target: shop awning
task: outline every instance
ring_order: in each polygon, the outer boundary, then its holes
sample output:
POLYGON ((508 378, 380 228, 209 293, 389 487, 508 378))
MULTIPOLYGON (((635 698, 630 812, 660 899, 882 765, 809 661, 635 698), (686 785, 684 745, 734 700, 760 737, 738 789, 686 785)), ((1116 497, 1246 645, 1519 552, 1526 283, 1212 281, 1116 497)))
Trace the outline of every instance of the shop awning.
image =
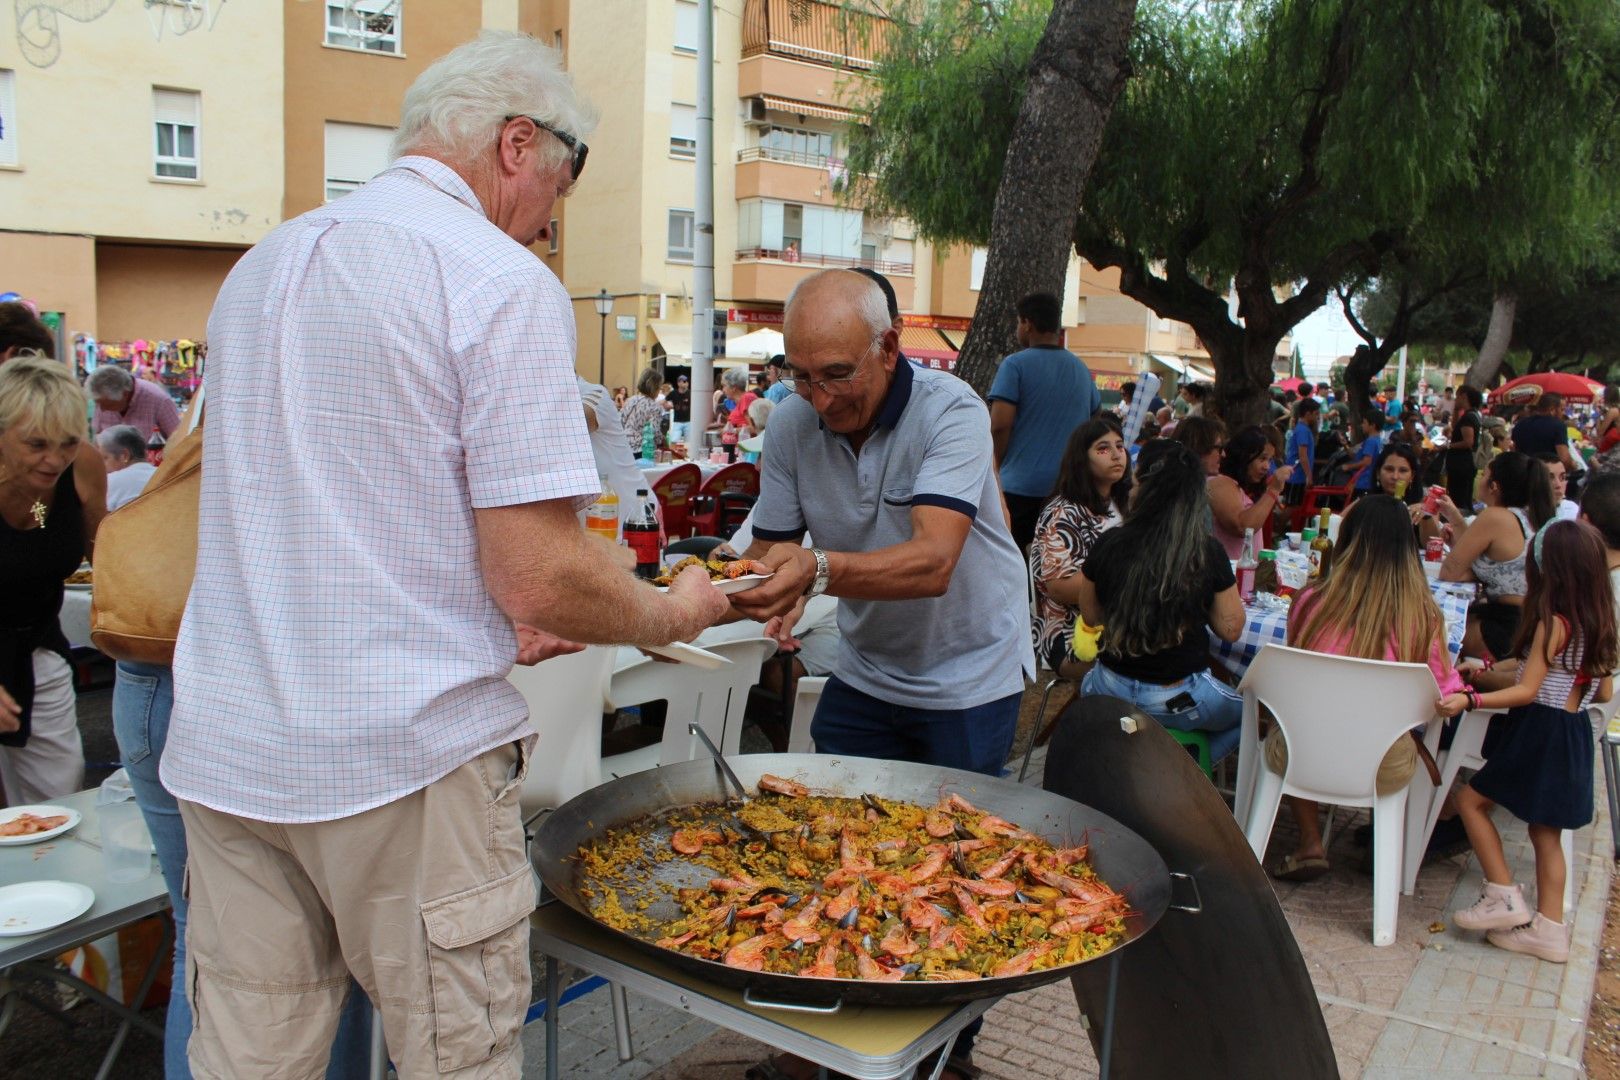
POLYGON ((689 360, 692 355, 692 324, 690 320, 649 320, 647 325, 669 357, 689 360))
POLYGON ((845 122, 859 119, 856 113, 849 109, 828 105, 768 95, 761 95, 767 109, 803 116, 809 116, 845 122))
POLYGON ((1158 354, 1149 354, 1151 360, 1180 376, 1186 376, 1188 366, 1185 361, 1177 357, 1158 354))
POLYGON ((967 331, 942 329, 937 331, 940 334, 945 338, 950 347, 960 351, 967 335, 967 331))
POLYGON ((903 327, 900 332, 900 351, 909 358, 955 362, 959 350, 949 347, 951 343, 942 336, 942 332, 931 328, 911 327, 903 327))

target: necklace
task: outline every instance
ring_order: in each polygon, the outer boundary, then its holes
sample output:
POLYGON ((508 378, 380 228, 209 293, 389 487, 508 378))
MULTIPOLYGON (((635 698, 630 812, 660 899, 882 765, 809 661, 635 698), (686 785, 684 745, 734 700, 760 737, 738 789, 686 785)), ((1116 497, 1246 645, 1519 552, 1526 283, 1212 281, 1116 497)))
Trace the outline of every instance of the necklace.
POLYGON ((36 499, 30 508, 30 511, 36 522, 37 526, 41 529, 45 528, 47 513, 47 507, 40 501, 36 499))

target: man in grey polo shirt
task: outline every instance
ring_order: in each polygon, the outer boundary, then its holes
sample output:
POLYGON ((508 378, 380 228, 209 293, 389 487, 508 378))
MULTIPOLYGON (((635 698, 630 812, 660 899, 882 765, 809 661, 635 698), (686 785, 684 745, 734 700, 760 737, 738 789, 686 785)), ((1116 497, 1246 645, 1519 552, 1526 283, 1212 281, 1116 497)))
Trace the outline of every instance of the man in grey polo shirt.
POLYGON ((811 730, 821 752, 930 763, 998 775, 1011 746, 1026 669, 1033 670, 1024 567, 1000 510, 987 407, 968 385, 953 376, 900 362, 897 337, 878 286, 859 275, 829 270, 804 280, 789 297, 784 320, 788 376, 795 392, 776 407, 764 439, 761 495, 754 511, 754 541, 746 554, 770 566, 776 576, 756 589, 732 596, 735 609, 753 619, 783 618, 782 632, 789 631, 805 597, 825 592, 839 599, 840 650, 811 730), (818 548, 799 546, 807 529, 818 548))

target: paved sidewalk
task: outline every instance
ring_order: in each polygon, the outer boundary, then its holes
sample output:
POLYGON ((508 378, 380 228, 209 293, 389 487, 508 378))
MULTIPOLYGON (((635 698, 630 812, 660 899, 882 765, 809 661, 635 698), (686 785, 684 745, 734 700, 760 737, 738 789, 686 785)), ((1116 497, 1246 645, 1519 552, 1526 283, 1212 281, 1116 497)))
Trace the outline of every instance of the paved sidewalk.
MULTIPOLYGON (((1397 941, 1384 949, 1371 945, 1371 877, 1358 871, 1362 853, 1350 836, 1366 813, 1340 810, 1332 843, 1333 872, 1310 884, 1277 884, 1278 896, 1308 964, 1345 1080, 1425 1080, 1504 1075, 1578 1078, 1613 862, 1609 823, 1599 770, 1595 822, 1575 837, 1576 902, 1570 962, 1559 966, 1504 952, 1450 925, 1448 913, 1475 900, 1481 876, 1471 855, 1440 861, 1422 871, 1415 896, 1401 898, 1397 941)), ((562 1074, 571 1077, 651 1077, 655 1080, 738 1080, 749 1065, 769 1055, 772 1049, 630 995, 636 1059, 625 1064, 616 1060, 607 992, 599 990, 563 1008, 562 1074)), ((989 1014, 974 1059, 988 1078, 1000 1079, 1093 1077, 1098 1072, 1067 981, 1004 999, 989 1014)), ((1533 860, 1523 825, 1497 811, 1514 874, 1533 886, 1533 860)), ((527 1076, 543 1076, 544 1035, 541 1024, 526 1031, 527 1076)), ((1271 850, 1275 858, 1292 840, 1281 814, 1271 850)), ((1030 774, 1039 779, 1042 750, 1030 774)))

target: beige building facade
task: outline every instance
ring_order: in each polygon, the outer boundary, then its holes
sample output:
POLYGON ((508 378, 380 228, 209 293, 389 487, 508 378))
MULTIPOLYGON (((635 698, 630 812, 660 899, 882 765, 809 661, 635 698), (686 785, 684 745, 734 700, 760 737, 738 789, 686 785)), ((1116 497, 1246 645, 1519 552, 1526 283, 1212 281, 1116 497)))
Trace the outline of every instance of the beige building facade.
POLYGON ((0 292, 16 292, 59 315, 64 338, 78 331, 105 340, 202 338, 214 294, 235 258, 281 218, 282 125, 281 86, 282 15, 278 5, 263 3, 213 5, 195 25, 179 5, 118 4, 90 21, 43 17, 0 33, 0 292))

